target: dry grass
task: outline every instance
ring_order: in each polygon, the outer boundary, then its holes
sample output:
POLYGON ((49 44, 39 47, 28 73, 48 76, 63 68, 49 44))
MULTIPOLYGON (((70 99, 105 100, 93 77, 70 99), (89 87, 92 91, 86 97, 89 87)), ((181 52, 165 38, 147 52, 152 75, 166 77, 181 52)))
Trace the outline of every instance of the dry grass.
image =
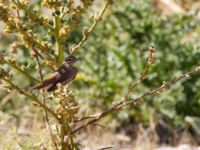
MULTIPOLYGON (((158 141, 158 137, 154 129, 154 125, 151 125, 151 127, 145 128, 141 125, 136 125, 132 123, 127 126, 119 127, 122 129, 119 131, 117 131, 112 128, 106 127, 102 127, 98 125, 93 125, 87 128, 76 136, 77 142, 81 143, 82 150, 95 150, 104 148, 109 147, 113 147, 112 150, 153 150, 159 147, 158 141), (128 135, 127 135, 126 131, 127 129, 135 131, 128 135)), ((42 149, 45 147, 49 150, 51 150, 51 145, 49 137, 48 132, 45 127, 45 123, 39 115, 39 113, 35 113, 29 116, 30 117, 25 117, 21 120, 18 123, 15 118, 7 114, 0 112, 0 149, 11 150, 17 147, 23 149, 42 149)), ((175 145, 185 144, 196 145, 192 136, 189 132, 185 131, 176 136, 177 138, 175 145)))

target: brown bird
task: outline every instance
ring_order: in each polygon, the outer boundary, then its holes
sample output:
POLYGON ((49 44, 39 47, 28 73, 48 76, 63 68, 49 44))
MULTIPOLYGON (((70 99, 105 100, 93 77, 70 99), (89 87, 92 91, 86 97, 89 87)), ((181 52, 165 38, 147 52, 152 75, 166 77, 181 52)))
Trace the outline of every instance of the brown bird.
POLYGON ((49 92, 53 91, 57 88, 57 84, 60 83, 63 85, 65 85, 74 80, 77 74, 77 68, 73 66, 79 59, 72 55, 71 55, 65 59, 65 63, 57 69, 55 73, 54 73, 41 83, 32 87, 31 89, 41 89, 48 88, 47 91, 49 92))

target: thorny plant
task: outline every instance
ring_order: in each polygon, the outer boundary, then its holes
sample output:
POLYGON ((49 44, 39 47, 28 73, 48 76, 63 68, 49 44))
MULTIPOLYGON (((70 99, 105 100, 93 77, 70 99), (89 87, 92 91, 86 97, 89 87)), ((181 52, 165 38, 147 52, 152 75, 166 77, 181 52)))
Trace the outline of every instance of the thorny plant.
MULTIPOLYGON (((93 23, 90 28, 83 29, 83 37, 79 43, 71 46, 66 53, 66 41, 75 30, 79 29, 79 25, 81 20, 81 16, 93 2, 93 0, 81 0, 80 5, 76 6, 73 2, 73 0, 64 1, 54 0, 44 0, 41 5, 41 8, 47 8, 52 12, 52 16, 49 18, 44 18, 38 10, 33 10, 29 5, 28 1, 24 0, 13 0, 9 1, 5 0, 0 0, 0 19, 6 24, 4 33, 16 34, 20 39, 21 42, 14 42, 11 46, 11 52, 16 53, 23 47, 29 50, 32 57, 35 58, 37 68, 40 79, 36 78, 23 68, 18 61, 0 52, 0 62, 1 66, 8 65, 10 69, 15 69, 26 76, 27 78, 36 82, 43 81, 43 77, 42 68, 44 65, 54 70, 55 68, 60 66, 63 62, 67 52, 73 54, 83 45, 95 28, 97 24, 101 21, 102 17, 108 6, 112 4, 112 0, 105 0, 105 4, 100 13, 95 14, 93 17, 93 23), (33 30, 36 25, 44 28, 47 33, 53 35, 55 39, 55 43, 52 43, 52 41, 44 40, 40 37, 40 34, 33 30), (66 16, 71 17, 71 19, 67 25, 65 22, 66 16)), ((71 90, 67 87, 59 85, 53 96, 56 106, 50 107, 47 101, 48 97, 43 89, 42 94, 42 98, 33 94, 29 91, 21 88, 13 83, 11 73, 2 69, 0 71, 0 76, 3 86, 9 89, 15 89, 21 94, 25 95, 28 99, 32 100, 35 104, 43 109, 47 126, 50 134, 54 149, 69 150, 73 150, 80 149, 79 144, 74 141, 75 134, 82 129, 91 124, 96 122, 110 113, 121 110, 128 105, 137 105, 147 96, 154 95, 158 95, 166 89, 173 85, 180 80, 188 79, 191 75, 200 71, 200 67, 197 67, 193 70, 180 76, 170 82, 163 82, 163 84, 156 88, 146 92, 137 98, 133 99, 131 97, 135 88, 141 84, 147 77, 149 69, 154 63, 155 48, 151 47, 149 49, 149 59, 145 68, 139 79, 130 87, 125 95, 122 99, 114 103, 109 110, 94 115, 86 116, 81 118, 77 115, 80 107, 76 101, 71 90), (56 125, 56 133, 51 130, 51 125, 56 125)))

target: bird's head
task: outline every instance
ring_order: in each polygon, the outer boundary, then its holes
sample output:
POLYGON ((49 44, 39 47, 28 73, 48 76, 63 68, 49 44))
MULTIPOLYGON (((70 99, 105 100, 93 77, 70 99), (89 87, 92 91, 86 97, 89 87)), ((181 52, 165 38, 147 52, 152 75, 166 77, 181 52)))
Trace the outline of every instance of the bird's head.
POLYGON ((76 64, 75 63, 79 60, 81 59, 79 58, 78 58, 72 55, 68 56, 65 60, 65 62, 70 65, 76 64))

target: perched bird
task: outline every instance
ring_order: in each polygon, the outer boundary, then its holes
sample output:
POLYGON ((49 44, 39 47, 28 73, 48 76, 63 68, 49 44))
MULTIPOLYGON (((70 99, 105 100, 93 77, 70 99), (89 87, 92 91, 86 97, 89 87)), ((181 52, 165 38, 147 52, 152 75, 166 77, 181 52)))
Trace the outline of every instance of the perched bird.
POLYGON ((74 80, 77 74, 77 68, 74 66, 73 66, 79 59, 72 55, 70 55, 70 56, 66 58, 64 64, 57 69, 55 73, 54 73, 45 80, 39 84, 32 87, 31 89, 41 89, 48 88, 47 91, 49 92, 53 91, 57 88, 57 84, 60 83, 63 85, 67 84, 71 81, 74 80))

